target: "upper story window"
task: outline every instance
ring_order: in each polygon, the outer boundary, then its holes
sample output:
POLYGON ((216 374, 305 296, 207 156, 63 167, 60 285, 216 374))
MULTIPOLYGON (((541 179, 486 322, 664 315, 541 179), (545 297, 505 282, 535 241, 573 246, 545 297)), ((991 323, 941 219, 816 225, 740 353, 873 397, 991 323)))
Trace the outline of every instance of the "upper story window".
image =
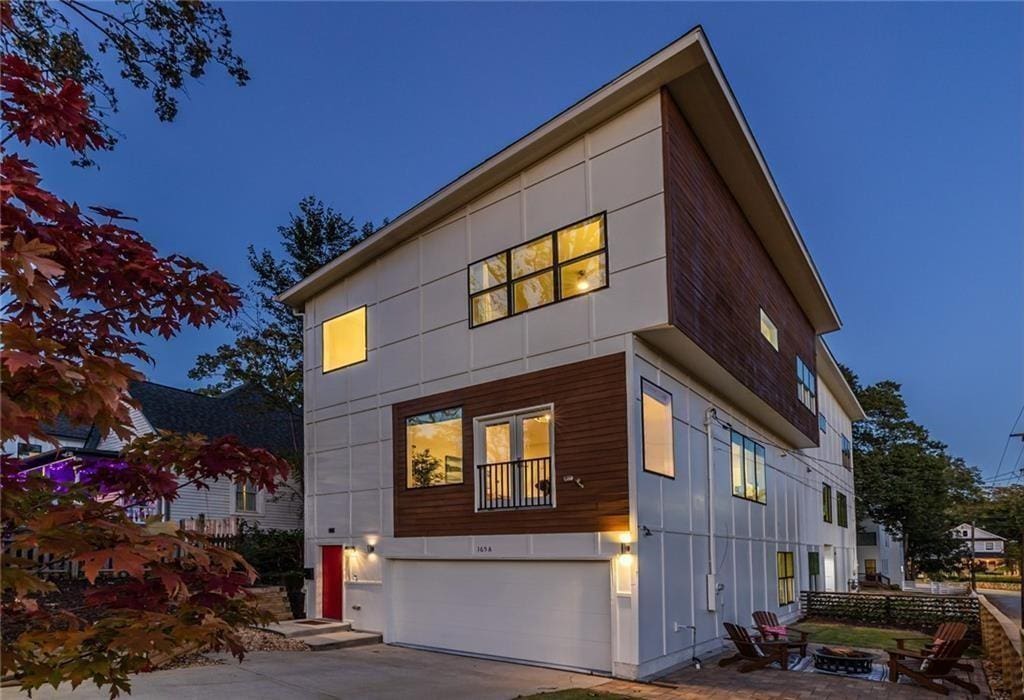
POLYGON ((796 358, 797 392, 798 400, 813 413, 817 412, 816 403, 816 385, 815 376, 798 355, 796 358))
POLYGON ((459 407, 436 411, 411 417, 406 420, 407 488, 419 488, 463 483, 463 446, 462 409, 459 407))
POLYGON ((778 329, 762 307, 760 310, 760 327, 761 333, 777 352, 779 348, 778 337, 778 329))
POLYGON ((535 239, 472 264, 468 267, 468 288, 470 300, 470 326, 474 327, 603 288, 607 286, 607 252, 606 215, 602 213, 535 239))
POLYGON ((256 486, 250 482, 247 481, 234 484, 234 511, 237 513, 258 513, 258 490, 256 486))
POLYGON ((848 506, 846 494, 837 491, 836 498, 837 524, 841 527, 848 527, 848 506))
POLYGON ((831 523, 833 522, 833 514, 832 487, 827 484, 823 484, 822 496, 823 516, 824 522, 831 523))
POLYGON ((827 420, 825 416, 821 411, 818 415, 818 420, 820 432, 827 433, 827 420))
POLYGON ((325 321, 322 325, 323 359, 323 372, 328 372, 362 362, 367 359, 367 307, 363 306, 325 321))
POLYGON ((642 401, 641 406, 643 441, 643 470, 669 477, 674 478, 673 414, 671 394, 643 378, 641 384, 642 401))
POLYGON ((852 468, 852 446, 850 440, 845 435, 841 435, 841 454, 842 464, 845 468, 850 469, 852 468))
POLYGON ((763 504, 767 504, 766 487, 766 452, 764 446, 735 431, 731 431, 731 452, 733 495, 737 497, 763 504))
POLYGON ((553 470, 552 465, 554 434, 553 407, 549 405, 498 415, 474 419, 474 433, 477 503, 478 511, 553 505, 553 470))

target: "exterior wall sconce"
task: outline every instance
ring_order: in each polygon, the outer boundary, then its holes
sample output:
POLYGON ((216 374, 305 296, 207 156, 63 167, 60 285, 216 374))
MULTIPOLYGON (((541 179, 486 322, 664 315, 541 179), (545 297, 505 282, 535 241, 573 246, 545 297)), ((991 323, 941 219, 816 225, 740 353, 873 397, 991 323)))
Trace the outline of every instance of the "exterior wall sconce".
POLYGON ((353 545, 343 545, 343 552, 347 555, 351 556, 357 553, 357 548, 353 545))
POLYGON ((367 544, 365 548, 367 554, 371 554, 375 552, 375 546, 371 544, 367 544))

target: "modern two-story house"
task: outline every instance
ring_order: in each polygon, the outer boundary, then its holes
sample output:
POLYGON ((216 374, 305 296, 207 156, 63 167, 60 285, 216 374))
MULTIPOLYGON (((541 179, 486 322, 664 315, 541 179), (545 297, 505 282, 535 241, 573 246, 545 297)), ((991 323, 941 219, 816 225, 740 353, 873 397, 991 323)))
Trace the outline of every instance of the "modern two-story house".
POLYGON ((305 318, 305 412, 306 559, 312 571, 306 612, 382 632, 386 642, 641 678, 719 648, 723 620, 749 624, 752 610, 775 609, 785 620, 797 615, 800 589, 845 590, 857 567, 850 420, 864 416, 820 335, 839 329, 840 320, 702 30, 698 27, 444 187, 280 296, 305 318))

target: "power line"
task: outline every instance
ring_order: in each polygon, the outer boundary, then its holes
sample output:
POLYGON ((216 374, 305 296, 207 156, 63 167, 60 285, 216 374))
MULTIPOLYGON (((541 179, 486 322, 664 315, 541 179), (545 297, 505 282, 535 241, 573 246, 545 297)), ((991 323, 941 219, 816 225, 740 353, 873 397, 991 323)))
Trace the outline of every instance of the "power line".
POLYGON ((1024 413, 1024 405, 1022 405, 1021 409, 1008 432, 1008 434, 997 468, 996 473, 993 479, 997 479, 1002 471, 1002 465, 1013 436, 1012 434, 1024 413))

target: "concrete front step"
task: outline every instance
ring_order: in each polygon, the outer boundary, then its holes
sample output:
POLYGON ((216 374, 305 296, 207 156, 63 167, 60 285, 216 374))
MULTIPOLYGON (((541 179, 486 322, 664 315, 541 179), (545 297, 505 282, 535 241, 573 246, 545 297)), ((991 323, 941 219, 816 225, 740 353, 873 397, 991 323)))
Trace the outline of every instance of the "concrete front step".
POLYGON ((300 638, 302 642, 308 645, 312 651, 322 651, 382 643, 382 635, 375 633, 341 631, 300 638))
POLYGON ((284 620, 269 624, 264 629, 269 632, 280 635, 286 638, 300 638, 305 642, 307 637, 322 636, 331 633, 351 632, 351 622, 345 621, 314 619, 304 620, 284 620))

